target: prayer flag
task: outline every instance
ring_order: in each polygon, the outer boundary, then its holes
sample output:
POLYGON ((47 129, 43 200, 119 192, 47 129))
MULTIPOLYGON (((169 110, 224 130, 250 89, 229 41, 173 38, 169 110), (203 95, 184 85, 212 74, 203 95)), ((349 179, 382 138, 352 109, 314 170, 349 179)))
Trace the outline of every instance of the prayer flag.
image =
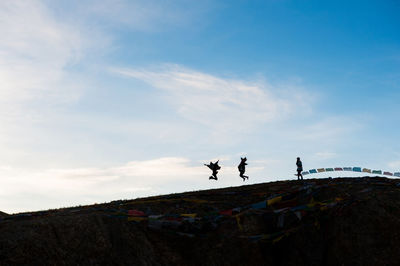
POLYGON ((267 200, 267 205, 269 206, 279 202, 282 200, 282 196, 280 196, 267 200))
POLYGON ((315 173, 317 173, 317 170, 316 169, 313 169, 309 170, 309 172, 310 174, 315 173))
POLYGON ((251 208, 254 209, 261 209, 266 208, 267 203, 266 201, 262 201, 262 202, 255 203, 251 205, 251 208))
POLYGON ((241 207, 235 207, 237 208, 233 208, 232 211, 232 212, 239 213, 241 211, 241 207))
POLYGON ((325 171, 327 172, 334 171, 334 169, 332 168, 326 168, 325 171))
POLYGON ((371 173, 371 169, 363 168, 362 172, 371 173))
POLYGON ((282 228, 284 226, 284 222, 285 214, 283 213, 279 215, 277 222, 277 226, 278 228, 282 228))
POLYGON ((350 167, 343 167, 343 170, 346 171, 352 171, 352 168, 350 167))
POLYGON ((393 176, 393 173, 389 172, 384 172, 383 175, 393 176))
POLYGON ((394 176, 400 177, 400 172, 396 172, 395 171, 394 176))
POLYGON ((232 216, 232 209, 228 210, 222 211, 221 210, 219 214, 228 216, 232 216))
POLYGON ((352 171, 353 170, 355 172, 361 172, 361 170, 362 172, 361 167, 353 167, 352 171))
POLYGON ((146 216, 144 212, 137 210, 128 210, 128 215, 131 216, 146 216))
POLYGON ((243 227, 240 220, 240 216, 238 215, 235 216, 237 223, 238 227, 240 231, 243 231, 243 227))
POLYGON ((310 173, 308 171, 304 171, 303 173, 302 171, 302 175, 308 175, 310 173))
POLYGON ((343 171, 343 168, 339 167, 334 168, 335 171, 343 171))
POLYGON ((320 173, 321 172, 325 172, 325 168, 320 168, 316 170, 320 173))
POLYGON ((380 174, 381 176, 382 172, 381 170, 373 170, 372 173, 375 174, 380 174))
POLYGON ((195 213, 191 213, 193 214, 181 214, 182 217, 187 217, 194 218, 198 215, 195 213))
POLYGON ((148 218, 151 219, 158 219, 164 216, 165 215, 149 215, 148 218))

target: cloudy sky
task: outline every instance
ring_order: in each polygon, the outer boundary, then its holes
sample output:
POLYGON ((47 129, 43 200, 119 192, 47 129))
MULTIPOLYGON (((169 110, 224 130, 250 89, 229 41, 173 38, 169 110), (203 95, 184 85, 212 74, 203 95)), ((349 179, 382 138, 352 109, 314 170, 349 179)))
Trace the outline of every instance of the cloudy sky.
POLYGON ((287 0, 247 1, 236 0, 172 1, 150 0, 58 0, 2 0, 0 7, 0 210, 11 213, 62 207, 192 190, 242 185, 236 168, 241 156, 248 156, 249 184, 294 178, 296 157, 301 156, 305 169, 324 167, 357 166, 394 171, 400 170, 399 113, 400 87, 400 5, 398 1, 291 1, 287 0), (210 172, 202 163, 220 159, 222 167, 218 181, 208 180, 210 172))

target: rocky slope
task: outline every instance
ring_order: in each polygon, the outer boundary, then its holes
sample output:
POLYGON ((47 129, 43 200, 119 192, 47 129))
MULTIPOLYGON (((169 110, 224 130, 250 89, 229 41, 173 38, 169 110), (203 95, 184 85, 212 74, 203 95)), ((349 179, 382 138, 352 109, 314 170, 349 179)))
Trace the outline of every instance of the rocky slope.
POLYGON ((72 208, 1 216, 0 225, 0 265, 397 265, 400 261, 400 182, 395 179, 365 177, 359 178, 315 179, 300 181, 286 181, 170 195, 72 208))

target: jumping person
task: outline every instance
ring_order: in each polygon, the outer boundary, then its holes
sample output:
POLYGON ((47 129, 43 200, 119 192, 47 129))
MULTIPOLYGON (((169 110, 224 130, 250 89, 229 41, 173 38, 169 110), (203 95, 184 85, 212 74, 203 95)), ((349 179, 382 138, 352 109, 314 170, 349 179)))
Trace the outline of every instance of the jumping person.
POLYGON ((245 157, 240 159, 242 160, 241 161, 239 165, 238 164, 238 168, 240 175, 239 175, 243 180, 244 182, 246 178, 248 179, 249 177, 244 175, 245 171, 245 166, 247 165, 246 160, 247 162, 247 158, 245 157))
POLYGON ((218 164, 219 160, 215 163, 210 162, 210 164, 209 165, 205 164, 204 165, 208 167, 208 168, 212 170, 212 176, 209 177, 210 181, 211 179, 218 180, 217 176, 218 172, 221 168, 218 164))
POLYGON ((301 173, 302 173, 303 169, 302 162, 301 163, 300 157, 297 157, 296 165, 297 167, 297 176, 299 181, 301 176, 301 180, 303 180, 303 177, 301 173))

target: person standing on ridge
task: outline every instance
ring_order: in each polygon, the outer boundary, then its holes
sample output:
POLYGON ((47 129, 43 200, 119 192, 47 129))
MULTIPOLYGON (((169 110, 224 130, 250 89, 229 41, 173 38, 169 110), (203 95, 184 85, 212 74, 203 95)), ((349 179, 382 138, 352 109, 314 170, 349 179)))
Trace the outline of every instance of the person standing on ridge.
POLYGON ((247 162, 247 158, 245 157, 240 159, 242 160, 241 161, 239 165, 238 164, 238 168, 240 175, 239 175, 243 180, 244 182, 246 178, 248 179, 249 177, 244 175, 245 171, 245 166, 247 165, 246 160, 247 162))
POLYGON ((296 165, 297 167, 297 176, 299 181, 301 176, 301 180, 303 180, 303 177, 301 173, 302 173, 303 169, 302 162, 301 163, 300 157, 297 157, 296 165))
POLYGON ((215 163, 210 162, 210 164, 209 165, 205 164, 204 165, 208 167, 208 168, 212 170, 212 176, 209 177, 210 181, 211 179, 218 180, 217 176, 218 172, 221 168, 218 164, 219 160, 215 163))

